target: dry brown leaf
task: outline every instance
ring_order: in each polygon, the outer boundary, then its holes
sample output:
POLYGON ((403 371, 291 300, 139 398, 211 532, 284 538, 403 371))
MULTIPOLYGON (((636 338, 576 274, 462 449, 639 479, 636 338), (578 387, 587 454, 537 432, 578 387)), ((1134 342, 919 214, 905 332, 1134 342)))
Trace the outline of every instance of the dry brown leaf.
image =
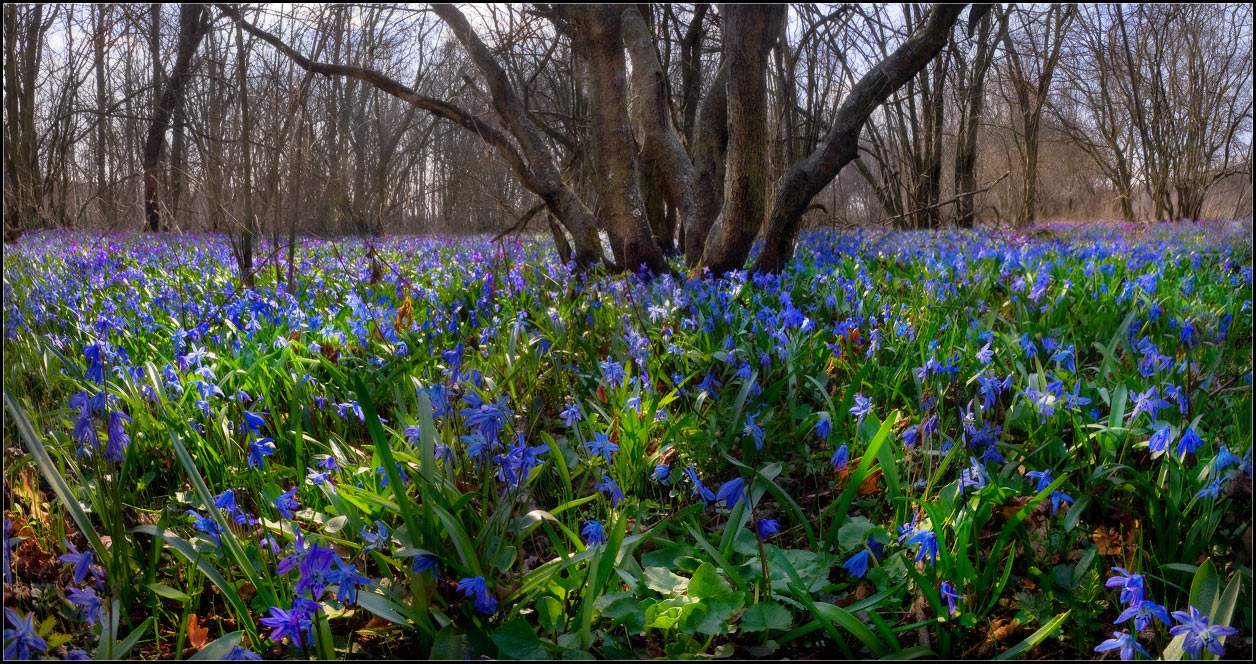
POLYGON ((188 616, 187 632, 189 645, 198 650, 207 643, 208 631, 207 627, 199 627, 198 620, 197 614, 193 613, 188 616))

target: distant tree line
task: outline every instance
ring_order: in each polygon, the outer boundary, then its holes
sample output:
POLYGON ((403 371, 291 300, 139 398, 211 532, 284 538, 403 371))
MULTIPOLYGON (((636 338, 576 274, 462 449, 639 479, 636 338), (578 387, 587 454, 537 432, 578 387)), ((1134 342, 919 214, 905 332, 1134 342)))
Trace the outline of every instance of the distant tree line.
POLYGON ((900 228, 1027 224, 1046 219, 1112 218, 1145 221, 1252 214, 1252 8, 1248 5, 501 5, 458 8, 452 5, 7 4, 4 8, 4 230, 46 227, 230 232, 243 270, 250 264, 258 237, 270 236, 276 247, 299 234, 468 233, 548 232, 564 257, 585 265, 664 270, 669 251, 718 272, 742 268, 756 239, 764 241, 754 269, 778 271, 790 257, 798 230, 810 226, 890 225, 900 228))

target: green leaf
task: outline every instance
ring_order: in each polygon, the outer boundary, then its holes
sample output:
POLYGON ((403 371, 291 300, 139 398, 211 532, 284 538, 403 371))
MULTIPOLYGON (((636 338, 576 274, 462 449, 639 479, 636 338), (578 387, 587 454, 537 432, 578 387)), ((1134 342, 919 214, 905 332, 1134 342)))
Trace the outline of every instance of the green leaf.
POLYGON ((855 516, 848 520, 838 531, 838 545, 840 551, 849 551, 862 548, 869 532, 877 526, 863 516, 855 516))
POLYGON ((468 639, 464 634, 459 634, 451 623, 439 631, 436 636, 429 656, 430 660, 464 660, 469 658, 472 654, 468 639))
POLYGON ((244 633, 241 631, 236 631, 224 635, 206 645, 190 657, 189 660, 200 661, 222 661, 225 657, 233 648, 241 643, 244 633))
POLYGON ((125 638, 115 646, 110 654, 113 659, 123 659, 145 634, 149 629, 154 620, 152 617, 146 619, 125 638))
POLYGON ((997 656, 996 660, 1008 660, 1016 658, 1035 647, 1057 631, 1072 611, 1068 610, 1058 615, 1017 645, 997 656))
POLYGON ((189 602, 192 598, 187 594, 164 584, 155 583, 147 584, 148 588, 158 595, 184 603, 189 602))
POLYGON ((87 539, 97 559, 103 561, 109 560, 106 549, 85 512, 49 455, 43 443, 23 411, 6 388, 3 392, 4 404, 12 416, 14 424, 23 443, 26 447, 40 473, 51 487, 58 498, 69 513, 75 524, 87 539))
POLYGON ((1207 559, 1198 569, 1192 581, 1189 597, 1190 604, 1201 611, 1210 613, 1218 598, 1221 582, 1216 568, 1211 559, 1207 559))
POLYGON ((551 659, 550 653, 545 649, 540 638, 532 627, 523 618, 517 618, 494 630, 492 637, 493 642, 498 646, 500 656, 523 660, 547 660, 551 659))
POLYGON ((671 595, 682 594, 689 583, 688 579, 675 574, 663 567, 646 567, 643 579, 647 588, 666 596, 671 595))
POLYGON ((408 610, 379 593, 360 591, 357 597, 358 606, 379 617, 399 625, 407 625, 408 621, 404 614, 408 612, 408 610))
POLYGON ((739 625, 743 632, 753 632, 771 630, 782 630, 789 629, 792 625, 792 614, 788 609, 776 603, 762 602, 751 606, 745 611, 740 620, 739 625))
POLYGON ((688 597, 698 600, 707 611, 707 615, 693 626, 695 631, 706 634, 718 634, 723 632, 723 626, 744 606, 745 596, 744 592, 734 591, 729 582, 719 576, 714 565, 705 562, 694 574, 690 580, 686 593, 688 597))

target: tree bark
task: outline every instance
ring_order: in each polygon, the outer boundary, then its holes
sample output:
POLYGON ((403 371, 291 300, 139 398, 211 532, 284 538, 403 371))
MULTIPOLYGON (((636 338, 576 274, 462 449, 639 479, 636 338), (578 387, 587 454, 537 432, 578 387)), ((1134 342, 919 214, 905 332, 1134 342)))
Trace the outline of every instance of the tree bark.
POLYGON ((635 271, 643 267, 653 274, 662 274, 671 271, 645 217, 645 206, 637 177, 636 148, 628 118, 626 61, 624 55, 621 12, 607 4, 570 8, 571 16, 579 23, 578 50, 584 53, 589 64, 590 106, 590 135, 592 139, 598 197, 605 225, 623 245, 622 268, 635 271))
POLYGON ((767 69, 769 51, 777 38, 786 14, 785 5, 746 5, 724 4, 725 58, 730 67, 728 78, 728 160, 723 208, 707 238, 702 261, 715 275, 743 268, 765 214, 768 184, 767 69))
POLYGON ((727 86, 729 65, 726 59, 717 71, 710 90, 700 107, 692 150, 695 175, 694 211, 689 220, 683 223, 686 265, 695 267, 701 260, 708 236, 723 205, 726 156, 728 141, 728 103, 727 86))
POLYGON ((964 228, 972 228, 975 222, 973 194, 967 193, 976 190, 976 155, 979 126, 984 112, 985 80, 993 60, 993 50, 990 40, 992 18, 987 11, 979 20, 977 26, 977 46, 971 70, 967 72, 961 72, 961 118, 956 150, 955 171, 955 193, 959 197, 956 202, 957 225, 964 228))
POLYGON ((165 136, 175 107, 181 103, 185 85, 190 75, 192 58, 209 27, 209 17, 205 6, 200 4, 182 4, 180 8, 180 31, 175 65, 173 70, 160 85, 153 117, 144 146, 143 159, 145 194, 145 213, 149 230, 157 233, 160 229, 160 162, 164 150, 165 136))
POLYGON ((919 72, 944 46, 951 28, 957 20, 964 5, 935 5, 924 25, 888 57, 877 64, 858 81, 836 112, 834 122, 817 149, 789 168, 768 220, 763 247, 753 269, 763 272, 780 272, 791 258, 801 216, 811 201, 858 153, 858 137, 863 125, 874 110, 890 95, 919 72))

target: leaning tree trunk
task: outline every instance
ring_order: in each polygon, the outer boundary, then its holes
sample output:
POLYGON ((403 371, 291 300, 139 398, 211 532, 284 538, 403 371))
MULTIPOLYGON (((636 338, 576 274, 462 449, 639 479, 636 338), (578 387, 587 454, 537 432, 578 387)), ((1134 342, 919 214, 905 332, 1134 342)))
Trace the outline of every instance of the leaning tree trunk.
POLYGON ((769 174, 767 112, 767 56, 780 31, 780 23, 786 19, 785 5, 745 5, 729 4, 724 6, 725 58, 730 67, 728 78, 728 161, 723 209, 707 237, 702 261, 716 275, 743 267, 765 214, 769 174))
POLYGON ((813 197, 835 178, 842 168, 857 156, 860 131, 872 112, 892 94, 915 75, 942 50, 952 27, 963 9, 963 5, 939 5, 934 6, 924 25, 886 58, 872 67, 856 84, 838 109, 830 129, 816 150, 789 168, 768 220, 764 240, 764 246, 754 266, 755 271, 780 272, 792 256, 801 217, 813 197))
POLYGON ((145 196, 145 212, 149 230, 155 232, 160 231, 160 215, 159 190, 161 173, 159 166, 164 149, 165 137, 175 108, 182 100, 184 87, 190 75, 192 57, 209 28, 209 18, 205 6, 200 4, 183 4, 180 8, 180 28, 176 60, 173 71, 166 77, 156 98, 156 107, 144 146, 143 157, 145 196))

